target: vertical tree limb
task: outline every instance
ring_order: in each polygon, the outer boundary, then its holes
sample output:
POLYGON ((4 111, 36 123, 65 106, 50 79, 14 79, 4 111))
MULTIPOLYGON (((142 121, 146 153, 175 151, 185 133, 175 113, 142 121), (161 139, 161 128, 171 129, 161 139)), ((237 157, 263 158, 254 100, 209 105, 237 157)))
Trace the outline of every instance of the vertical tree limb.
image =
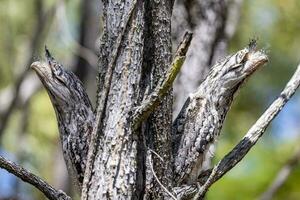
MULTIPOLYGON (((139 161, 136 159, 137 155, 137 138, 131 128, 128 120, 129 114, 139 101, 140 90, 139 85, 143 54, 143 50, 144 10, 144 1, 114 1, 104 2, 104 34, 102 39, 106 41, 101 48, 100 57, 104 55, 109 56, 100 62, 104 65, 99 74, 99 84, 103 83, 105 85, 98 85, 98 102, 97 115, 102 114, 96 121, 95 126, 100 129, 92 134, 96 133, 96 139, 91 141, 90 147, 95 149, 91 154, 95 159, 88 158, 88 160, 95 160, 91 165, 90 169, 86 168, 92 173, 91 179, 86 181, 85 187, 90 189, 83 191, 83 199, 91 199, 95 198, 106 199, 139 197, 141 194, 140 186, 143 177, 139 176, 140 171, 137 167, 139 161), (119 12, 113 12, 117 8, 119 12), (121 34, 121 40, 118 39, 121 34), (98 144, 96 146, 91 143, 98 144), (116 45, 119 46, 116 50, 116 45)), ((85 178, 90 179, 86 176, 85 178)))
POLYGON ((112 58, 109 63, 107 69, 102 88, 103 90, 99 92, 97 102, 98 100, 96 111, 97 111, 96 118, 91 137, 91 141, 90 141, 88 154, 86 168, 84 178, 82 191, 82 195, 81 200, 88 199, 88 193, 89 183, 91 179, 93 167, 94 160, 96 155, 96 150, 98 142, 98 139, 101 133, 102 123, 104 113, 106 106, 107 99, 109 91, 111 84, 115 64, 118 54, 120 50, 121 44, 123 38, 129 22, 134 9, 136 5, 136 0, 132 5, 132 6, 124 20, 125 22, 123 27, 121 27, 121 31, 118 36, 117 40, 115 44, 115 48, 112 51, 112 58))
MULTIPOLYGON (((171 19, 173 3, 169 0, 160 0, 158 1, 148 1, 145 5, 145 24, 146 28, 145 33, 145 44, 143 68, 149 71, 147 79, 148 81, 147 87, 149 88, 150 94, 160 83, 161 77, 165 75, 170 65, 172 56, 171 25, 171 19)), ((160 102, 158 102, 157 107, 150 115, 145 125, 145 130, 144 134, 147 142, 147 147, 153 150, 163 158, 164 162, 163 162, 157 157, 152 157, 153 164, 153 168, 159 181, 167 188, 171 188, 172 182, 172 167, 171 140, 172 105, 173 103, 172 80, 169 88, 160 102)), ((164 199, 164 195, 165 191, 154 178, 149 161, 147 151, 145 151, 146 155, 146 177, 144 198, 149 199, 164 199)))

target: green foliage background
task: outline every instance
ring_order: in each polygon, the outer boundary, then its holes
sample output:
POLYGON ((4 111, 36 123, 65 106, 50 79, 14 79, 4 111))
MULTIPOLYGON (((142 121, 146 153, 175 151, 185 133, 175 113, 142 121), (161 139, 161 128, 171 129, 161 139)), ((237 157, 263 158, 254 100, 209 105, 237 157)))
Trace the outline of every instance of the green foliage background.
MULTIPOLYGON (((269 64, 255 74, 241 90, 226 120, 222 136, 219 140, 215 161, 216 162, 221 158, 237 143, 268 105, 279 93, 295 69, 300 59, 300 0, 249 0, 244 2, 237 32, 230 44, 230 53, 245 46, 250 38, 258 37, 260 46, 267 50, 270 60, 269 64)), ((275 129, 271 127, 263 138, 241 163, 210 189, 207 199, 256 199, 269 185, 278 171, 299 145, 299 137, 300 119, 292 119, 299 124, 295 134, 290 134, 291 129, 287 126, 285 131, 277 134, 275 129)), ((0 140, 2 149, 18 157, 22 157, 22 165, 43 177, 53 184, 55 177, 53 170, 59 145, 58 134, 55 115, 46 92, 41 89, 30 102, 28 128, 20 131, 21 108, 16 109, 5 132, 0 140)), ((24 64, 28 56, 29 42, 33 36, 33 30, 37 23, 35 9, 36 0, 0 0, 0 22, 1 26, 0 37, 0 91, 12 84, 23 70, 27 68, 24 64)), ((68 27, 62 27, 58 20, 54 20, 45 42, 62 63, 72 63, 73 56, 70 50, 75 46, 70 37, 77 40, 80 12, 79 0, 66 1, 68 27), (70 32, 71 36, 66 33, 70 32)), ((275 199, 300 199, 300 165, 277 194, 275 199)), ((36 198, 42 198, 40 194, 31 187, 24 184, 25 190, 36 198)), ((53 0, 45 0, 43 9, 48 10, 57 2, 53 0)), ((299 94, 291 101, 296 111, 299 106, 299 94)), ((36 52, 36 58, 40 57, 41 51, 39 48, 36 52)), ((273 123, 283 123, 285 120, 278 120, 273 123)), ((289 114, 289 109, 285 109, 285 116, 289 114)), ((282 112, 279 117, 283 116, 282 112)))

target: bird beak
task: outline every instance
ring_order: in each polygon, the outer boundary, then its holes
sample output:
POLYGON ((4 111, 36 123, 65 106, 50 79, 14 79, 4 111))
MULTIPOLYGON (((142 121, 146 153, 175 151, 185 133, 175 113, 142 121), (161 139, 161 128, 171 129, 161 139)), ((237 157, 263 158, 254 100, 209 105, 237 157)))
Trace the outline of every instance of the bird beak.
POLYGON ((252 51, 254 52, 250 52, 248 56, 246 70, 252 73, 252 72, 256 70, 261 66, 267 62, 268 62, 268 58, 266 54, 265 54, 261 51, 252 51))
POLYGON ((36 72, 39 77, 46 78, 50 79, 51 75, 51 70, 49 66, 46 62, 42 62, 36 61, 37 62, 33 62, 30 67, 32 69, 36 72))
POLYGON ((33 62, 30 67, 32 69, 36 72, 38 73, 39 69, 39 68, 41 64, 39 61, 35 61, 37 62, 33 62))

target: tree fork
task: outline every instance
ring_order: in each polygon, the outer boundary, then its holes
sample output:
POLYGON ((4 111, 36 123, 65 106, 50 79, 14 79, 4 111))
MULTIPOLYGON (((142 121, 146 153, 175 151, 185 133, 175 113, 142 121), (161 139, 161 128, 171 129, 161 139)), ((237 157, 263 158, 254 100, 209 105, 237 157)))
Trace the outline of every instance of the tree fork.
MULTIPOLYGON (((259 121, 261 130, 251 129, 243 140, 211 170, 201 172, 205 155, 209 153, 208 147, 214 144, 216 138, 219 134, 226 114, 232 101, 234 94, 247 77, 251 75, 259 66, 266 62, 267 58, 263 51, 257 51, 256 46, 253 42, 246 48, 216 64, 209 75, 194 94, 192 94, 172 127, 172 84, 185 58, 186 51, 191 39, 191 35, 187 34, 182 45, 186 48, 179 48, 183 53, 177 53, 171 65, 171 44, 170 25, 172 6, 172 1, 162 0, 148 2, 141 0, 132 1, 128 0, 113 0, 104 2, 104 31, 101 42, 98 80, 97 105, 95 111, 96 119, 93 125, 89 146, 81 199, 175 199, 195 199, 202 198, 210 186, 242 159, 261 136, 266 127, 292 95, 299 84, 299 70, 288 85, 288 90, 282 94, 272 107, 274 111, 266 113, 259 121), (180 141, 172 150, 171 137, 172 132, 179 136, 180 141), (198 183, 199 177, 204 179, 203 183, 198 183)), ((0 163, 0 167, 6 168, 6 162, 0 163)), ((64 194, 63 198, 70 198, 64 194)))

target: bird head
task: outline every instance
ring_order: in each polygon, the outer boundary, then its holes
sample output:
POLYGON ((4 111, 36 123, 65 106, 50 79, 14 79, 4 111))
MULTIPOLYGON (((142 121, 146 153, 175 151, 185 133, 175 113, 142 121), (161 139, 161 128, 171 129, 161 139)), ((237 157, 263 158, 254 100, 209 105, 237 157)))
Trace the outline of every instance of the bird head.
POLYGON ((226 58, 222 61, 216 64, 212 69, 207 79, 210 83, 208 85, 212 88, 217 88, 222 90, 220 91, 226 91, 235 90, 254 72, 261 66, 267 62, 268 58, 266 54, 261 50, 257 50, 256 40, 252 40, 247 47, 230 56, 226 58), (215 85, 217 87, 211 87, 211 86, 215 85))
POLYGON ((31 68, 36 72, 42 83, 46 89, 55 108, 60 107, 64 107, 64 109, 67 107, 71 108, 73 104, 77 102, 84 97, 82 95, 87 98, 86 93, 85 95, 84 89, 81 83, 75 74, 63 68, 63 66, 56 61, 51 55, 48 49, 45 46, 45 53, 46 61, 36 61, 31 64, 31 68))

